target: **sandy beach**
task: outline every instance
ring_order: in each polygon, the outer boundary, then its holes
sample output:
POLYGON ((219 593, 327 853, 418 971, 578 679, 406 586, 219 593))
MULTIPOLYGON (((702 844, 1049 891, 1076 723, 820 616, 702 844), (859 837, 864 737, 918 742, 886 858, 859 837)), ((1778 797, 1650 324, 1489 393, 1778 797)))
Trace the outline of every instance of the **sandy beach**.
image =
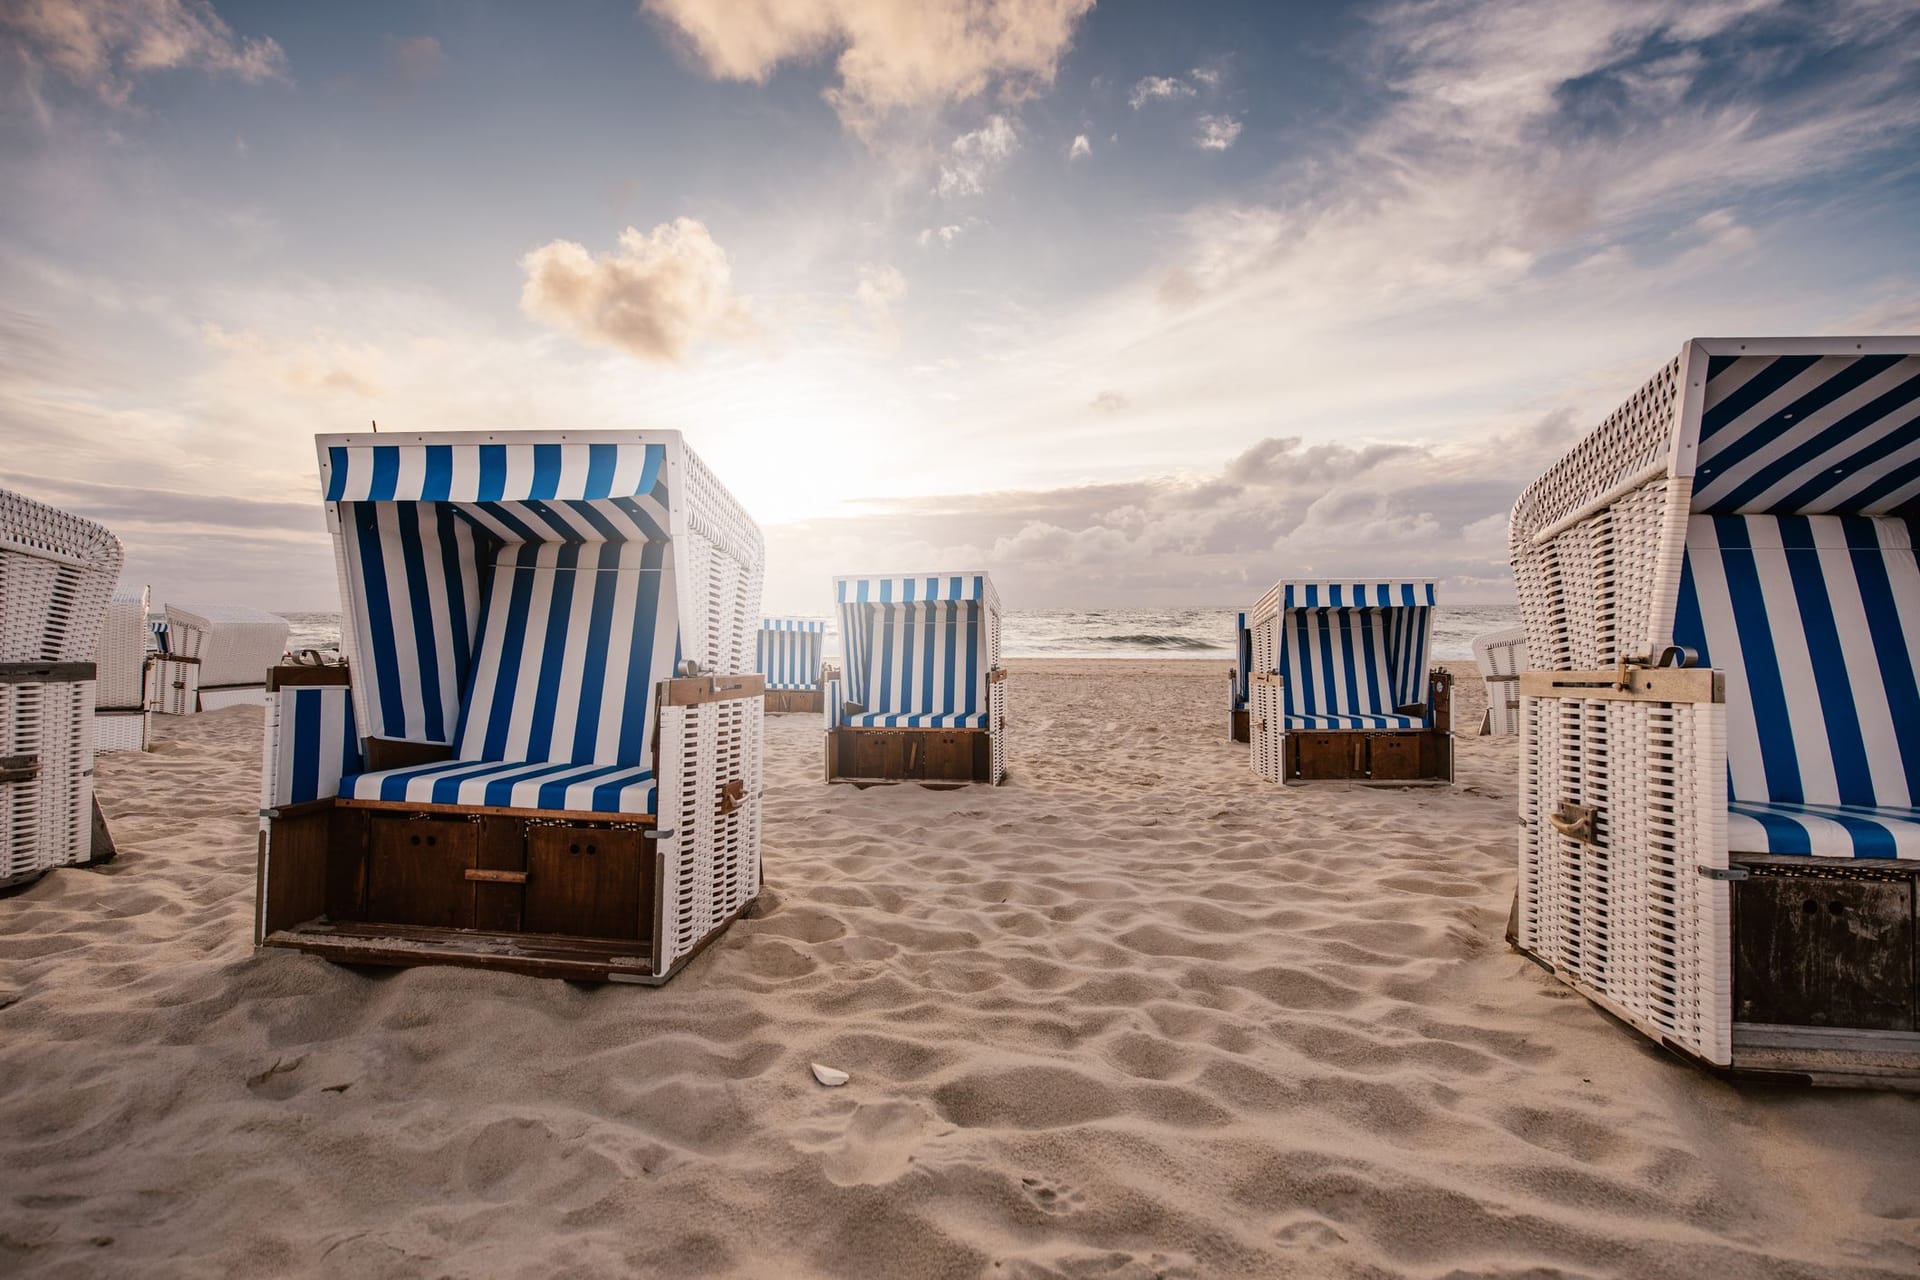
POLYGON ((1270 788, 1222 736, 1224 663, 1119 661, 1012 662, 1010 778, 999 790, 826 787, 815 717, 769 718, 764 894, 757 908, 665 988, 589 987, 450 968, 368 973, 250 945, 261 714, 245 708, 159 722, 154 752, 101 758, 98 789, 123 853, 104 871, 61 870, 0 904, 0 1271, 13 1275, 710 1275, 851 1277, 1090 1276, 1911 1276, 1920 1270, 1920 1101, 1883 1094, 1737 1088, 1661 1054, 1507 949, 1501 937, 1513 882, 1514 740, 1477 738, 1479 681, 1457 684, 1458 784, 1450 789, 1270 788), (810 1061, 852 1073, 837 1091, 814 1083, 810 1061))

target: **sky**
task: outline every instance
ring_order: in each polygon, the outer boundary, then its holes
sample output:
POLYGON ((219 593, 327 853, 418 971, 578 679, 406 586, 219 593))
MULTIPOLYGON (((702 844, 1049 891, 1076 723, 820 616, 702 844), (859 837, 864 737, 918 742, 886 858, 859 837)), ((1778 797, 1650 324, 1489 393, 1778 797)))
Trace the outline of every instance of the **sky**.
POLYGON ((103 521, 127 544, 127 584, 152 583, 156 599, 326 610, 337 600, 311 437, 351 430, 678 428, 756 517, 768 540, 766 608, 824 615, 832 574, 988 568, 1014 609, 1237 605, 1282 577, 1437 577, 1445 603, 1510 600, 1506 514, 1522 487, 1695 336, 1920 333, 1920 7, 1907 0, 1429 0, 1342 4, 1029 0, 694 0, 277 4, 195 0, 0 0, 0 484, 103 521))

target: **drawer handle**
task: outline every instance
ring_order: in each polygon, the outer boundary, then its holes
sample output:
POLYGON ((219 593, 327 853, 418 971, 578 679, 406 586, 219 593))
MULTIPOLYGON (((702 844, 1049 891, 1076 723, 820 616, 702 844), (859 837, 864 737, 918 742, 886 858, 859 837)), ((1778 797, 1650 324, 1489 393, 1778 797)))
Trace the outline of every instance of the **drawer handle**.
POLYGON ((476 882, 523 885, 528 882, 529 874, 524 871, 479 869, 466 869, 465 878, 469 881, 476 882))
POLYGON ((1560 834, 1589 845, 1595 843, 1595 821, 1597 810, 1592 807, 1562 801, 1553 813, 1546 815, 1548 823, 1560 834))

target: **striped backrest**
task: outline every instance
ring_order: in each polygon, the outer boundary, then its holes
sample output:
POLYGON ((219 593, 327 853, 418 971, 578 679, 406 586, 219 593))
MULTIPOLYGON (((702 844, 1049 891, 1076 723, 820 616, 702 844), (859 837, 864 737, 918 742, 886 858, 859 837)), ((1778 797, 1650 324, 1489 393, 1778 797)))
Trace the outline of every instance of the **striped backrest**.
POLYGON ((267 695, 269 724, 264 806, 297 804, 337 795, 341 777, 361 772, 363 765, 348 686, 285 687, 267 695))
POLYGON ((987 711, 987 674, 991 664, 983 624, 985 605, 978 599, 869 606, 865 634, 866 712, 896 714, 973 714, 987 711))
POLYGON ((1920 803, 1920 688, 1916 684, 1915 646, 1920 644, 1920 576, 1906 519, 1874 516, 1694 515, 1689 521, 1674 641, 1698 650, 1701 664, 1725 671, 1730 799, 1745 801, 1904 808, 1920 803))
POLYGON ((1283 678, 1285 713, 1295 715, 1389 715, 1399 706, 1426 703, 1428 687, 1426 657, 1430 611, 1425 606, 1410 608, 1288 608, 1282 613, 1279 671, 1283 678))
POLYGON ((768 689, 785 690, 813 690, 819 687, 825 624, 816 620, 788 618, 763 618, 757 640, 757 671, 764 675, 768 689))
POLYGON ((678 660, 676 609, 668 549, 660 543, 589 543, 513 543, 500 548, 491 567, 456 751, 460 759, 499 761, 554 761, 652 766, 651 707, 655 682, 671 677, 678 660))

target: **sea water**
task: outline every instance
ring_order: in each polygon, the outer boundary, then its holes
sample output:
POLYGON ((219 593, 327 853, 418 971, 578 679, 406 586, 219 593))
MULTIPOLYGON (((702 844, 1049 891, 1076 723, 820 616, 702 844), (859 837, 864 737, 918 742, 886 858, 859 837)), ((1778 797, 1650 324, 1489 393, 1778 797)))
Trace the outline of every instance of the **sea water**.
MULTIPOLYGON (((1214 659, 1233 659, 1235 608, 1186 608, 1008 611, 1003 614, 1002 653, 1012 658, 1088 658, 1143 657, 1214 659)), ((1471 640, 1478 635, 1518 625, 1518 611, 1513 605, 1442 606, 1435 609, 1432 656, 1441 659, 1471 659, 1471 640)), ((339 641, 339 613, 328 612, 282 612, 292 626, 290 650, 337 648, 339 641)), ((825 656, 839 657, 838 630, 829 619, 825 656)))

